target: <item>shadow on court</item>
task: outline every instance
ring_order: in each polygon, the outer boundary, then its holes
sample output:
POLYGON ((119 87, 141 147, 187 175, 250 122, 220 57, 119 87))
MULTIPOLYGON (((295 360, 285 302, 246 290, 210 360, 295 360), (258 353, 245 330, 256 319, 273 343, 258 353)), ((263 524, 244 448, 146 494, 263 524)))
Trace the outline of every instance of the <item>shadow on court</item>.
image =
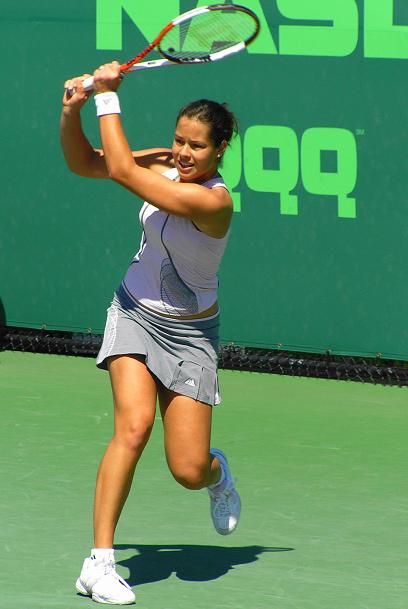
POLYGON ((128 568, 130 573, 128 581, 131 586, 155 582, 167 579, 174 573, 179 579, 187 581, 207 581, 216 579, 226 574, 237 565, 246 564, 257 561, 259 556, 267 552, 282 552, 293 551, 293 548, 280 548, 257 546, 235 547, 206 546, 198 545, 115 545, 115 549, 122 550, 135 549, 139 554, 117 563, 128 568))

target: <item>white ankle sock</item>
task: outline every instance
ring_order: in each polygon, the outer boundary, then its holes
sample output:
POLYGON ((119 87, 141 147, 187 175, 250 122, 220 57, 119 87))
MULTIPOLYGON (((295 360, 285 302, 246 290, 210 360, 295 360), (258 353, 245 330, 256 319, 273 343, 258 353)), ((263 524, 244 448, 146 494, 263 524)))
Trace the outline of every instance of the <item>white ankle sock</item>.
POLYGON ((224 482, 226 478, 225 473, 222 467, 221 463, 220 462, 220 466, 221 474, 220 479, 215 483, 209 486, 208 488, 211 490, 218 489, 219 486, 221 491, 221 486, 224 482))
POLYGON ((91 558, 93 558, 99 562, 114 557, 114 549, 110 548, 93 548, 91 551, 91 558))

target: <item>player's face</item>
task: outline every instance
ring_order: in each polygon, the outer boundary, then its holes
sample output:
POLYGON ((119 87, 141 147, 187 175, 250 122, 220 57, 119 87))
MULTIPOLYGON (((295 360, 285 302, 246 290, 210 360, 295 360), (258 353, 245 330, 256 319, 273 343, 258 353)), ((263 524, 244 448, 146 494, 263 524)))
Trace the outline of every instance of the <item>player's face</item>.
POLYGON ((181 117, 176 126, 172 148, 173 158, 180 177, 180 181, 191 182, 203 182, 209 179, 216 173, 220 158, 220 149, 216 147, 210 136, 210 126, 207 124, 195 119, 185 117, 181 117))

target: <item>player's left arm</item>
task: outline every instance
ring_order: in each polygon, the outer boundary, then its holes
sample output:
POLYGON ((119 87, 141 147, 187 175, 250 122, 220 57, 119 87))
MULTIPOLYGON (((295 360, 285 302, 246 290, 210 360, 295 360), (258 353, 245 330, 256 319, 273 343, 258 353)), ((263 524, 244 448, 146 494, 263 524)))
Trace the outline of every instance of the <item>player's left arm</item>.
POLYGON ((191 219, 201 229, 212 236, 221 236, 226 233, 232 212, 232 200, 227 190, 223 188, 216 188, 210 189, 195 183, 185 183, 175 182, 135 162, 121 124, 120 115, 114 114, 100 117, 100 125, 102 144, 110 178, 123 186, 133 193, 164 211, 191 219))

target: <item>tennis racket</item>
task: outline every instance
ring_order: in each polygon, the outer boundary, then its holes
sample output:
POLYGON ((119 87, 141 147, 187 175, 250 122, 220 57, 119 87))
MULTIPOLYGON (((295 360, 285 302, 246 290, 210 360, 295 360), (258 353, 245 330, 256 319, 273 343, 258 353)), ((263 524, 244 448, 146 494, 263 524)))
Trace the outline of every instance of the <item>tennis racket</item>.
MULTIPOLYGON (((197 8, 182 14, 167 24, 158 35, 147 47, 134 57, 120 66, 122 73, 182 64, 198 64, 216 61, 245 49, 258 35, 260 28, 260 22, 255 13, 246 7, 235 4, 216 4, 197 8), (142 59, 148 55, 155 48, 164 58, 140 63, 142 59)), ((83 80, 83 88, 88 91, 93 88, 93 76, 83 80)))

